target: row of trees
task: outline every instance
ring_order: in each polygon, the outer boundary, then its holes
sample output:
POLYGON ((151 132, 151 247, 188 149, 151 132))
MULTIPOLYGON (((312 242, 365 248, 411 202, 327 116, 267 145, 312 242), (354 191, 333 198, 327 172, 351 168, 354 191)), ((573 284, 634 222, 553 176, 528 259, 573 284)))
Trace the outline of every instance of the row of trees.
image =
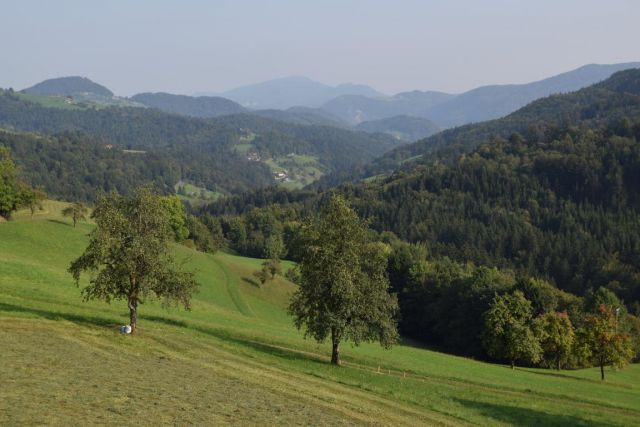
POLYGON ((507 359, 513 369, 516 361, 542 365, 560 370, 563 365, 569 363, 600 366, 601 380, 605 380, 604 367, 610 365, 621 368, 625 366, 635 355, 630 336, 621 330, 618 319, 620 308, 601 303, 594 312, 586 314, 580 321, 580 325, 576 330, 567 312, 551 312, 542 314, 534 318, 532 305, 520 290, 509 294, 495 296, 485 316, 484 345, 489 355, 499 359, 507 359))

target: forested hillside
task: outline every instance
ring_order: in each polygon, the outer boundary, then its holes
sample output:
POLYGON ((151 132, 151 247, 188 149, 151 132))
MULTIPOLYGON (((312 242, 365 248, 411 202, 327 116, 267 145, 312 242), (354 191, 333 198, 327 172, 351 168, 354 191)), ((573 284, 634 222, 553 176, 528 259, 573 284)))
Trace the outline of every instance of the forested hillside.
POLYGON ((162 111, 194 117, 206 118, 215 117, 231 114, 238 113, 245 111, 243 107, 233 101, 220 97, 209 97, 207 96, 195 97, 165 93, 142 93, 134 95, 131 100, 149 107, 158 109, 162 111))
MULTIPOLYGON (((175 185, 179 179, 189 180, 212 191, 227 193, 268 186, 275 184, 273 167, 265 161, 271 159, 277 161, 291 154, 309 156, 321 171, 316 178, 322 173, 344 170, 380 155, 398 144, 391 136, 370 134, 331 127, 297 125, 250 115, 232 115, 214 119, 199 119, 170 114, 151 109, 135 108, 92 108, 76 109, 46 108, 9 91, 2 91, 0 95, 0 127, 16 130, 53 134, 70 131, 81 132, 91 138, 99 140, 101 145, 113 145, 119 149, 143 151, 148 158, 162 158, 163 164, 172 165, 169 169, 178 173, 161 172, 164 185, 175 185)), ((71 160, 73 151, 57 153, 63 163, 71 160)), ((155 182, 158 178, 157 172, 146 178, 155 182)), ((35 160, 18 157, 18 163, 35 160)), ((64 193, 53 192, 64 198, 64 193)), ((147 176, 147 172, 140 172, 142 176, 147 176)))

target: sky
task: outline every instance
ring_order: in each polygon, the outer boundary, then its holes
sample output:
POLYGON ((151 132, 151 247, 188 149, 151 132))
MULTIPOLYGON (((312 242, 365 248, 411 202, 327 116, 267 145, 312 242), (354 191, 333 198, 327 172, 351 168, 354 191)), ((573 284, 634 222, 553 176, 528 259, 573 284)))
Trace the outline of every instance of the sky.
POLYGON ((523 83, 538 80, 588 64, 640 61, 640 0, 473 0, 391 0, 227 0, 100 0, 36 0, 4 1, 0 7, 0 87, 22 89, 48 78, 72 75, 85 76, 112 89, 117 95, 126 96, 145 91, 162 91, 176 93, 215 92, 284 76, 305 76, 330 85, 348 82, 366 84, 388 94, 409 90, 438 90, 456 93, 487 84, 523 83))

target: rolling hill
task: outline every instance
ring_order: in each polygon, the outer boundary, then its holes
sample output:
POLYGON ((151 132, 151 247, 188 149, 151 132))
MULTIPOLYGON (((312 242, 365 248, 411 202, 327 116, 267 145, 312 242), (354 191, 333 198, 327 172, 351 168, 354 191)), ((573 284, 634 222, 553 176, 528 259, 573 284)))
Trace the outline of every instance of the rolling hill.
POLYGON ((27 213, 17 213, 15 221, 0 224, 0 360, 0 378, 0 424, 67 423, 70 417, 79 424, 130 424, 134 418, 150 424, 299 424, 374 425, 502 425, 517 424, 554 426, 575 425, 633 426, 640 415, 639 365, 620 371, 611 371, 606 382, 599 381, 596 369, 557 372, 524 368, 513 371, 505 367, 442 354, 405 343, 386 351, 375 345, 344 348, 345 365, 339 369, 328 364, 329 345, 303 339, 284 310, 294 285, 280 278, 258 289, 251 276, 261 261, 221 253, 211 256, 176 245, 176 255, 187 260, 186 268, 195 269, 201 286, 190 312, 168 309, 150 300, 140 307, 138 336, 120 335, 117 328, 128 319, 124 302, 84 302, 66 270, 68 263, 82 252, 92 225, 82 223, 75 229, 59 213, 62 205, 51 201, 32 220, 27 213))
POLYGON ((245 109, 238 104, 226 98, 205 96, 197 97, 164 93, 140 93, 129 98, 133 101, 165 112, 200 118, 208 118, 245 112, 245 109))
POLYGON ((114 95, 109 89, 84 77, 74 76, 69 77, 65 77, 49 79, 23 90, 27 94, 46 95, 71 96, 87 93, 106 97, 110 97, 114 95))

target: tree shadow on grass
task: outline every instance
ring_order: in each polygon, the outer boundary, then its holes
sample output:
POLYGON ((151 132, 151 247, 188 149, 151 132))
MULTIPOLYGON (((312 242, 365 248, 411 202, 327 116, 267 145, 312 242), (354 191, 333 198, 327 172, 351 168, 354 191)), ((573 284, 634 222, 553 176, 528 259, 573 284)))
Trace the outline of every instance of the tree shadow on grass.
POLYGON ((55 219, 47 219, 46 221, 58 224, 60 224, 72 227, 73 226, 72 223, 61 220, 55 219))
POLYGON ((118 323, 111 320, 99 317, 80 315, 62 312, 56 312, 9 304, 0 302, 0 311, 22 313, 26 313, 50 320, 65 320, 84 325, 104 327, 113 327, 118 325, 118 323))
MULTIPOLYGON (((139 319, 162 323, 169 326, 190 329, 213 337, 229 343, 283 359, 294 361, 301 361, 326 364, 329 359, 321 356, 285 348, 277 345, 260 342, 242 336, 234 335, 225 329, 205 327, 198 325, 190 325, 183 321, 152 315, 142 315, 139 319)), ((116 321, 93 316, 87 316, 61 312, 56 312, 9 304, 0 302, 0 312, 26 313, 49 320, 65 320, 84 325, 95 327, 113 328, 121 325, 116 321)))
POLYGON ((258 288, 262 287, 255 281, 249 278, 244 277, 243 276, 242 281, 251 285, 257 288, 258 288))
POLYGON ((482 415, 493 419, 497 421, 513 425, 538 427, 539 426, 551 427, 556 426, 614 426, 615 424, 598 421, 591 421, 578 417, 569 415, 553 414, 532 409, 498 404, 460 399, 455 400, 466 408, 473 409, 482 415))
POLYGON ((231 344, 248 348, 256 351, 288 360, 293 360, 322 363, 325 364, 330 359, 321 356, 290 349, 274 344, 270 344, 254 340, 234 334, 224 329, 218 328, 207 327, 199 325, 188 324, 184 321, 171 319, 158 316, 150 316, 144 315, 139 318, 166 324, 170 326, 186 328, 212 337, 231 344))

